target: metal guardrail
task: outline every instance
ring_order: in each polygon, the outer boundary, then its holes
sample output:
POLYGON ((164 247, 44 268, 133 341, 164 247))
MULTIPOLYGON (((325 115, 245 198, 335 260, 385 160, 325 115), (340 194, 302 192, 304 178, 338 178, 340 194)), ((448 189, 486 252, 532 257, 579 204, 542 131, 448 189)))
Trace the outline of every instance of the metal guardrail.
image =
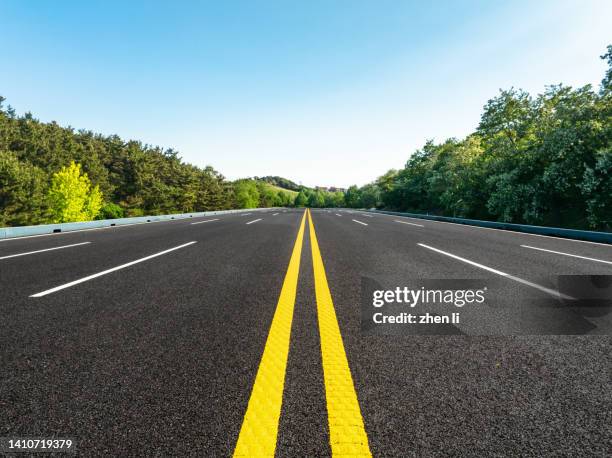
POLYGON ((148 216, 113 219, 97 220, 85 222, 64 223, 29 226, 4 227, 0 228, 0 239, 13 238, 35 235, 63 232, 68 232, 89 229, 96 229, 108 227, 147 223, 154 222, 176 220, 197 217, 201 217, 250 211, 272 210, 275 208, 257 208, 253 209, 248 209, 226 210, 163 215, 148 216))
POLYGON ((380 210, 365 210, 371 212, 410 217, 414 218, 437 221, 491 228, 534 234, 552 236, 580 240, 602 243, 612 244, 612 233, 550 227, 488 221, 460 218, 418 214, 380 210))

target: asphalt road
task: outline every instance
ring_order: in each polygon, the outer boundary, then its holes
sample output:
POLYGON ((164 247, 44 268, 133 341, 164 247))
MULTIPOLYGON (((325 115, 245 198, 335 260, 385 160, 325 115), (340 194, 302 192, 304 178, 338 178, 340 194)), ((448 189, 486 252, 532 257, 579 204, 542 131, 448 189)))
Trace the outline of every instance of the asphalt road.
POLYGON ((310 222, 299 209, 226 215, 0 241, 0 436, 75 437, 81 456, 230 456, 236 450, 255 455, 266 442, 277 456, 367 455, 382 456, 611 456, 612 426, 610 309, 583 300, 577 308, 558 294, 577 299, 592 292, 579 281, 593 277, 605 282, 612 269, 612 246, 377 214, 340 210, 312 210, 310 222), (487 286, 487 304, 461 307, 461 324, 431 327, 433 335, 377 335, 362 328, 362 285, 432 287, 431 279, 487 286))

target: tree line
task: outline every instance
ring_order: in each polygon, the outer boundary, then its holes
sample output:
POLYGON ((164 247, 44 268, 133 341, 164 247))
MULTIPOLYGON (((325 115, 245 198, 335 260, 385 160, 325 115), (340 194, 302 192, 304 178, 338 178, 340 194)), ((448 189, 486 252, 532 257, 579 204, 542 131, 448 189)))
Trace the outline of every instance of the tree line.
POLYGON ((115 135, 105 136, 84 130, 76 131, 69 127, 61 127, 55 122, 45 123, 37 120, 29 113, 19 117, 11 106, 4 107, 4 98, 0 97, 0 226, 39 224, 53 221, 54 209, 51 186, 53 175, 74 162, 78 164, 94 186, 98 188, 105 201, 97 217, 113 217, 213 210, 236 207, 232 184, 211 167, 200 168, 183 162, 176 151, 147 145, 137 141, 126 141, 115 135))
POLYGON ((211 167, 200 168, 183 162, 176 151, 95 133, 38 121, 30 113, 20 116, 0 98, 0 226, 26 225, 79 219, 108 218, 226 209, 283 206, 376 208, 529 224, 607 230, 612 229, 612 45, 603 57, 609 66, 598 90, 588 85, 576 89, 561 85, 549 86, 544 93, 534 96, 514 88, 501 91, 498 96, 488 101, 475 132, 462 139, 451 138, 441 143, 429 141, 412 155, 402 169, 390 171, 363 187, 351 186, 347 190, 304 187, 284 178, 275 176, 229 181, 211 167))
POLYGON ((55 122, 45 123, 34 118, 30 112, 20 117, 10 105, 5 107, 4 98, 0 96, 0 226, 12 226, 148 215, 240 208, 308 206, 340 206, 344 205, 343 194, 310 189, 278 176, 229 181, 211 167, 200 168, 183 162, 175 150, 152 146, 136 141, 126 141, 115 135, 108 136, 61 126, 55 122))
POLYGON ((411 156, 403 169, 389 171, 370 184, 362 187, 352 186, 345 193, 346 206, 365 208, 376 207, 402 211, 550 226, 612 230, 612 46, 608 46, 607 53, 601 58, 607 61, 608 69, 598 91, 587 85, 576 89, 561 85, 549 86, 545 92, 534 97, 523 91, 515 89, 504 90, 486 104, 476 131, 462 139, 451 138, 441 143, 429 141, 411 156))

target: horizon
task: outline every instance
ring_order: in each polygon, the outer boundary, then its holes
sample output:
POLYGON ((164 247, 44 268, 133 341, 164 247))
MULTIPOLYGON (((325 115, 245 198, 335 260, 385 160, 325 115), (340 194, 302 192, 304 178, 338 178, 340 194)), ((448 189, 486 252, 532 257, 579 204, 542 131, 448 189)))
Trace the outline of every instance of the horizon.
POLYGON ((68 126, 176 150, 185 162, 202 167, 209 165, 229 179, 277 175, 308 187, 347 187, 369 183, 392 168, 400 168, 429 138, 439 142, 451 137, 463 137, 476 129, 484 104, 502 89, 522 88, 534 96, 550 85, 562 83, 574 87, 590 84, 596 87, 604 76, 605 63, 599 59, 608 43, 606 20, 612 8, 607 2, 542 2, 535 6, 523 1, 509 6, 467 1, 461 4, 411 5, 361 3, 326 5, 322 3, 274 8, 271 2, 245 3, 236 6, 196 5, 179 11, 162 4, 100 5, 31 5, 7 2, 0 22, 7 36, 19 36, 19 40, 3 40, 0 49, 10 66, 0 77, 1 93, 19 114, 30 111, 36 119, 68 126), (380 169, 370 170, 374 157, 380 169))

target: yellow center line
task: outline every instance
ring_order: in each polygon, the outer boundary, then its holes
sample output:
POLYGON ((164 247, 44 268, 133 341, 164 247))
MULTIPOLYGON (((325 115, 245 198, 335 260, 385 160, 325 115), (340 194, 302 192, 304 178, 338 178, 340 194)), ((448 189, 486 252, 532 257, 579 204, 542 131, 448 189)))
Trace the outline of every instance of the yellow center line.
POLYGON ((371 456, 366 432, 343 343, 339 326, 327 280, 323 262, 319 248, 311 214, 308 210, 309 219, 310 239, 312 255, 319 328, 321 340, 321 348, 325 387, 331 449, 334 456, 371 456))
POLYGON ((255 380, 234 453, 234 456, 264 456, 273 457, 275 453, 284 386, 292 323, 296 294, 306 215, 304 211, 296 240, 285 277, 262 357, 255 380))

